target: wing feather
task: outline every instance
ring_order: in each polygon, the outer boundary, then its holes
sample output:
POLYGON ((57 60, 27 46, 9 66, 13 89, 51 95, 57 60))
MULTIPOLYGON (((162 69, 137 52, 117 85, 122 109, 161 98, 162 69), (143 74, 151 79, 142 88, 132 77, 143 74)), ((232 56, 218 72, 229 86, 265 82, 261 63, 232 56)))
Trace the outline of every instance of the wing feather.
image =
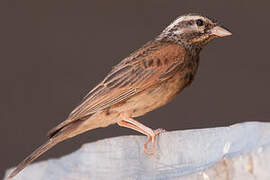
POLYGON ((81 104, 72 111, 69 116, 68 119, 49 131, 49 135, 62 128, 72 122, 90 116, 90 115, 103 110, 111 106, 121 102, 142 91, 149 87, 161 82, 173 76, 177 71, 181 69, 185 55, 184 50, 181 46, 174 44, 165 44, 155 42, 157 43, 149 43, 122 61, 116 66, 112 70, 105 78, 105 79, 89 92, 84 98, 81 104))

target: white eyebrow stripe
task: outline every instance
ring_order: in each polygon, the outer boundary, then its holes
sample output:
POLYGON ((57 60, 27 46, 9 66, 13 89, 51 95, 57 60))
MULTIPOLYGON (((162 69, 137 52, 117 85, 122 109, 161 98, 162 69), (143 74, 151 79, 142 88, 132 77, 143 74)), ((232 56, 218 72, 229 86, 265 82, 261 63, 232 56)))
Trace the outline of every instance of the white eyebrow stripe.
POLYGON ((182 16, 178 18, 169 25, 166 29, 166 30, 170 30, 171 29, 182 21, 187 21, 197 19, 203 18, 204 19, 202 16, 182 16))
MULTIPOLYGON (((182 21, 187 21, 192 20, 203 19, 207 21, 211 21, 207 18, 199 15, 184 15, 186 16, 181 16, 179 17, 175 20, 168 26, 167 27, 167 28, 162 32, 166 34, 167 33, 171 31, 171 29, 172 29, 178 24, 182 21)), ((179 34, 183 32, 177 31, 178 35, 179 34)))

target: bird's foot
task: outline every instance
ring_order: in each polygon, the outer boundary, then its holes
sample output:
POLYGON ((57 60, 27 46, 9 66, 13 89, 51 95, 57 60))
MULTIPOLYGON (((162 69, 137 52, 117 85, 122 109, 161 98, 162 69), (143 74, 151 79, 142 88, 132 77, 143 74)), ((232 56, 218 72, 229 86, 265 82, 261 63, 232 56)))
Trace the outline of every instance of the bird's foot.
POLYGON ((167 130, 162 129, 158 128, 160 129, 157 129, 153 131, 151 131, 153 132, 146 137, 148 137, 147 141, 144 145, 143 148, 144 152, 148 155, 152 155, 155 154, 156 150, 156 144, 157 136, 160 134, 165 132, 167 130), (151 141, 152 142, 150 151, 149 152, 148 145, 151 141))

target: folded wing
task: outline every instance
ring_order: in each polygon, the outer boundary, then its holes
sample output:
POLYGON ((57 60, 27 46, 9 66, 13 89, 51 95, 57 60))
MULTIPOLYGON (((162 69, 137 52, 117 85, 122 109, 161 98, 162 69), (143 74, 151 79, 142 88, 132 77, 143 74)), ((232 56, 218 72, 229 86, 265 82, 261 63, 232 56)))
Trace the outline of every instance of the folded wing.
POLYGON ((88 117, 97 112, 105 109, 120 102, 124 101, 129 98, 151 86, 155 85, 173 76, 177 71, 181 69, 185 57, 184 50, 182 47, 176 44, 168 43, 153 42, 147 44, 143 47, 129 56, 112 69, 112 71, 106 76, 104 80, 100 83, 85 96, 81 104, 72 111, 67 119, 48 132, 49 137, 50 137, 67 125, 77 120, 81 120, 88 117))

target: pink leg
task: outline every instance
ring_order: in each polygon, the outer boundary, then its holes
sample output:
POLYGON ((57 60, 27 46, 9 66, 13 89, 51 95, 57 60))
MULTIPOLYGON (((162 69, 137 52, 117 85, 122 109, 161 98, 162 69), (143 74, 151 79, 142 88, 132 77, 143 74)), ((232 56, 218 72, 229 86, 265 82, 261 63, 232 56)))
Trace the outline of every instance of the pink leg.
POLYGON ((147 136, 148 138, 146 143, 144 144, 143 149, 146 154, 151 155, 155 153, 156 149, 156 137, 161 133, 165 132, 166 131, 162 129, 158 129, 153 131, 151 128, 147 127, 146 126, 131 118, 123 118, 124 120, 118 122, 118 125, 121 126, 129 128, 139 132, 147 136), (149 153, 148 149, 148 145, 151 141, 152 143, 151 151, 149 153))

